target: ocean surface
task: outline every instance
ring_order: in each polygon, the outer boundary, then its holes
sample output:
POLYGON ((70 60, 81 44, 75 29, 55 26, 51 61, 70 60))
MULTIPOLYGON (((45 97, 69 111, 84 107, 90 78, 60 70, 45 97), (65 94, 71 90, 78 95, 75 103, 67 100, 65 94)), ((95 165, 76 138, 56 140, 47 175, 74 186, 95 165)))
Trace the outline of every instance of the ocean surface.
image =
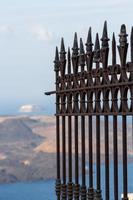
MULTIPOLYGON (((54 193, 55 181, 53 180, 49 180, 45 181, 23 183, 19 183, 9 184, 0 185, 0 200, 56 200, 55 191, 54 193)), ((133 192, 133 163, 129 163, 128 166, 128 184, 129 192, 133 192)), ((123 165, 119 164, 119 198, 122 192, 122 166, 123 165)), ((103 164, 101 168, 102 177, 103 177, 101 181, 102 181, 103 187, 102 189, 103 193, 103 200, 104 198, 104 187, 105 183, 104 178, 105 167, 103 164)), ((113 193, 113 175, 112 175, 110 177, 110 192, 111 194, 113 193)), ((110 171, 111 175, 113 172, 113 166, 111 163, 110 167, 110 171)), ((97 166, 94 166, 94 180, 96 175, 95 171, 95 167, 97 166)), ((115 199, 113 198, 112 194, 110 199, 111 200, 115 199)), ((88 181, 88 175, 87 177, 87 183, 88 181)), ((94 185, 96 184, 94 181, 94 185)))

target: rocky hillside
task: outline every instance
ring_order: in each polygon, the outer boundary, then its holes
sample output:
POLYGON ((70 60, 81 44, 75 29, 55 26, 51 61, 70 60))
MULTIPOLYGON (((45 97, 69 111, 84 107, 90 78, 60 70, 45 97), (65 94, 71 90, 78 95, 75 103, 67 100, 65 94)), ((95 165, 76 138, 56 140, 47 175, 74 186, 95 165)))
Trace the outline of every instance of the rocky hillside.
MULTIPOLYGON (((55 160, 56 156, 56 152, 55 145, 56 141, 55 126, 55 118, 47 116, 18 116, 16 117, 0 117, 0 183, 16 182, 17 181, 40 180, 44 179, 55 178, 56 169, 55 160)), ((128 154, 131 160, 133 158, 132 141, 132 128, 130 119, 127 129, 128 129, 128 154)), ((118 140, 119 156, 119 160, 121 160, 122 154, 122 144, 121 123, 118 122, 118 140)), ((104 145, 104 130, 103 128, 104 122, 102 118, 101 123, 101 147, 102 161, 104 161, 105 150, 104 145)), ((110 142, 109 146, 110 152, 110 157, 112 160, 113 150, 113 138, 112 121, 110 121, 109 132, 110 142)), ((96 154, 96 131, 94 127, 93 129, 93 147, 94 159, 96 154)), ((86 121, 86 152, 88 152, 88 129, 87 118, 86 121)), ((80 125, 81 123, 79 119, 79 155, 81 152, 81 135, 80 131, 81 127, 80 125)), ((66 127, 66 140, 68 140, 67 129, 66 127)), ((93 128, 95 125, 95 118, 93 121, 93 128)), ((72 134, 72 139, 74 142, 74 134, 72 134)), ((73 146, 73 154, 74 152, 74 144, 73 146)), ((88 163, 88 160, 85 161, 88 163)), ((88 156, 85 157, 88 158, 88 156)))

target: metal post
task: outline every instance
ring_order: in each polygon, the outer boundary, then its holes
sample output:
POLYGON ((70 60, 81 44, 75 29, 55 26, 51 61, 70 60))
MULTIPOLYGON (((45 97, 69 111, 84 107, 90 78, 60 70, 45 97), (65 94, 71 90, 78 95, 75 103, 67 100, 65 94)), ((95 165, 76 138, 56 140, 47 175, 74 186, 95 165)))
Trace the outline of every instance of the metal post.
POLYGON ((85 165, 86 165, 85 160, 85 117, 83 116, 81 116, 81 144, 82 158, 82 179, 81 194, 81 200, 86 200, 86 180, 85 165))
POLYGON ((104 130, 105 134, 105 199, 108 200, 110 199, 109 183, 109 131, 108 122, 109 120, 107 114, 104 118, 105 122, 104 128, 105 126, 105 132, 104 130))
POLYGON ((75 200, 79 200, 80 185, 79 184, 79 166, 78 151, 78 116, 75 116, 74 119, 75 135, 75 178, 74 193, 74 198, 75 200))
POLYGON ((114 115, 113 118, 113 142, 114 156, 114 200, 118 200, 118 151, 117 136, 117 115, 114 115))
POLYGON ((88 200, 93 200, 94 195, 93 182, 93 150, 92 146, 93 147, 92 132, 92 116, 90 116, 88 117, 89 129, 89 183, 88 196, 88 200))
POLYGON ((128 191, 127 190, 127 126, 126 115, 123 115, 122 118, 122 134, 123 150, 123 200, 128 200, 128 196, 127 195, 128 191))
POLYGON ((67 189, 68 193, 68 200, 72 200, 73 198, 73 190, 72 175, 72 127, 71 116, 68 116, 68 182, 69 180, 67 189))

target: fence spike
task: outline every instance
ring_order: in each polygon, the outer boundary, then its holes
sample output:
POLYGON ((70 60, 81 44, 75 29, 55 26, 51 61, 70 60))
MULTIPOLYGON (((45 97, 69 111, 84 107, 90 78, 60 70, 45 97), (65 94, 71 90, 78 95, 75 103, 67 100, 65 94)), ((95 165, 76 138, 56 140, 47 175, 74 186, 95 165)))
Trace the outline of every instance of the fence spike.
POLYGON ((97 32, 96 37, 94 51, 94 62, 96 63, 100 62, 100 49, 99 36, 97 32))
POLYGON ((127 38, 128 34, 126 32, 126 27, 124 23, 122 26, 121 24, 120 35, 119 33, 120 40, 119 38, 120 45, 121 47, 125 47, 127 43, 127 38))
POLYGON ((61 38, 61 47, 60 51, 61 53, 65 53, 65 49, 64 40, 65 39, 61 38))
POLYGON ((107 30, 107 21, 104 22, 103 34, 101 39, 102 43, 102 47, 105 48, 103 47, 107 48, 109 46, 108 43, 109 40, 107 30))
POLYGON ((126 27, 124 23, 121 27, 119 37, 119 41, 120 45, 118 46, 119 56, 120 54, 121 65, 124 66, 125 66, 126 62, 127 52, 128 47, 127 38, 128 34, 126 32, 126 27))
POLYGON ((59 61, 59 56, 58 47, 56 47, 55 54, 55 61, 59 61))
POLYGON ((74 39, 73 46, 72 50, 73 48, 73 53, 78 54, 78 50, 79 50, 78 46, 78 42, 77 33, 75 31, 74 39))
POLYGON ((65 49, 64 40, 65 39, 61 38, 61 42, 60 53, 60 65, 61 75, 64 76, 65 75, 66 61, 66 53, 65 49))
POLYGON ((55 60, 54 61, 55 65, 54 69, 55 71, 59 71, 59 56, 58 47, 56 47, 55 54, 55 60))
POLYGON ((133 28, 132 26, 131 33, 131 62, 133 62, 133 28))
POLYGON ((71 74, 71 58, 70 47, 68 47, 68 74, 71 74))
POLYGON ((113 31, 112 44, 112 65, 115 65, 116 63, 116 44, 115 35, 113 31))
POLYGON ((92 45, 93 47, 92 39, 91 28, 90 26, 88 33, 86 45, 86 51, 88 52, 92 52, 92 45))
POLYGON ((85 59, 85 54, 83 42, 81 37, 80 39, 80 50, 79 61, 81 68, 82 73, 84 71, 85 59))
POLYGON ((75 31, 74 40, 72 51, 72 60, 73 68, 73 72, 76 73, 78 72, 78 62, 79 58, 78 60, 79 55, 78 57, 79 50, 78 45, 77 33, 75 31))
POLYGON ((83 42, 81 37, 80 39, 80 54, 84 54, 85 52, 84 51, 84 47, 83 42))

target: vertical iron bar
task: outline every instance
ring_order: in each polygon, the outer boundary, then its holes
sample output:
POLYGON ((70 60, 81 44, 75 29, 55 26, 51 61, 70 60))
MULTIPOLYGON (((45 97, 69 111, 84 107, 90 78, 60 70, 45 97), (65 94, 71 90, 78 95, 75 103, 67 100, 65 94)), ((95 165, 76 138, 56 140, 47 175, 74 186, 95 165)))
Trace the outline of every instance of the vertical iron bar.
POLYGON ((93 188, 93 156, 92 141, 92 116, 89 116, 89 187, 92 188, 93 188))
POLYGON ((105 129, 105 199, 108 200, 109 200, 110 196, 109 185, 109 131, 108 122, 109 120, 107 114, 104 118, 105 122, 105 127, 104 125, 105 129))
POLYGON ((60 124, 59 126, 60 122, 59 116, 56 116, 56 151, 57 151, 56 155, 56 159, 57 173, 56 188, 57 200, 60 200, 60 189, 61 185, 60 174, 60 124))
POLYGON ((92 118, 91 114, 88 118, 89 130, 89 183, 88 196, 88 200, 93 200, 94 193, 93 184, 93 150, 92 145, 93 147, 92 136, 92 118))
POLYGON ((123 115, 122 118, 122 136, 123 140, 122 138, 123 146, 123 200, 127 200, 128 199, 127 194, 128 190, 127 192, 127 120, 126 115, 123 115))
POLYGON ((82 186, 85 186, 86 181, 85 180, 85 117, 83 116, 81 116, 81 136, 82 150, 82 186))
POLYGON ((78 116, 75 116, 74 119, 75 134, 75 179, 74 194, 74 198, 75 200, 79 200, 79 189, 80 191, 79 184, 79 166, 78 151, 78 116))
POLYGON ((118 151, 117 136, 117 115, 114 115, 113 118, 113 142, 114 156, 114 200, 118 200, 118 151))
MULTIPOLYGON (((57 172, 56 187, 55 186, 56 192, 57 200, 60 200, 61 192, 61 184, 60 169, 60 117, 58 116, 56 116, 56 162, 57 172)), ((55 63, 54 69, 55 73, 56 87, 56 91, 58 90, 59 86, 57 81, 59 76, 59 65, 60 67, 59 60, 59 56, 58 49, 56 46, 55 58, 54 65, 55 63)), ((60 105, 59 98, 56 93, 56 113, 57 115, 59 111, 60 113, 60 105)))
POLYGON ((66 194, 67 196, 66 191, 66 139, 65 124, 65 116, 62 116, 62 175, 63 179, 62 190, 62 200, 66 200, 67 197, 66 194))
POLYGON ((71 117, 72 116, 68 116, 68 151, 69 157, 68 155, 69 163, 69 172, 68 170, 69 174, 68 172, 69 176, 69 182, 72 182, 72 134, 71 136, 72 132, 71 134, 72 130, 71 117))
POLYGON ((96 190, 96 198, 94 199, 99 200, 101 199, 101 167, 100 163, 101 165, 100 150, 100 117, 98 114, 96 117, 96 173, 97 177, 96 190))
POLYGON ((57 178, 60 179, 60 141, 59 128, 59 116, 57 116, 56 119, 56 127, 57 141, 56 145, 57 143, 57 178))
POLYGON ((67 188, 68 194, 68 200, 72 200, 73 198, 73 190, 72 175, 72 127, 71 116, 68 116, 68 164, 69 162, 68 171, 68 180, 69 178, 68 183, 68 190, 67 188))
POLYGON ((81 200, 86 200, 86 177, 85 173, 86 175, 85 170, 85 116, 81 116, 81 144, 82 158, 82 180, 81 195, 81 200))

